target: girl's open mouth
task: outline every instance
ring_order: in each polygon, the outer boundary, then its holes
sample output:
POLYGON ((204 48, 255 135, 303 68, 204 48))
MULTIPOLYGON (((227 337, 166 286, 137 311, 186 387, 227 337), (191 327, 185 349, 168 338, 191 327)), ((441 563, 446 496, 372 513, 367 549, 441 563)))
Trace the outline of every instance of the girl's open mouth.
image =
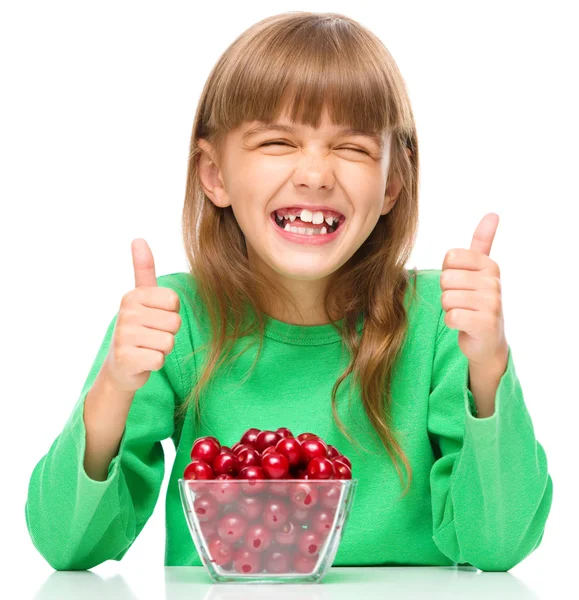
POLYGON ((325 222, 318 224, 309 223, 304 224, 297 218, 292 222, 285 219, 278 219, 275 211, 270 215, 270 219, 279 233, 285 238, 295 243, 309 244, 318 245, 327 243, 335 239, 341 231, 346 218, 342 215, 336 224, 331 227, 325 222))

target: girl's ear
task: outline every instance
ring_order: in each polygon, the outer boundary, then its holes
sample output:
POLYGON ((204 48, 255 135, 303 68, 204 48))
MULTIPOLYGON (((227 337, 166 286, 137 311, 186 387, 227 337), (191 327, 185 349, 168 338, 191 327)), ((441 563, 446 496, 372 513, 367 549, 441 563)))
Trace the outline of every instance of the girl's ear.
MULTIPOLYGON (((391 181, 386 187, 385 196, 382 210, 380 215, 384 215, 388 213, 394 205, 399 194, 402 188, 402 182, 401 178, 398 174, 394 174, 391 181)), ((410 149, 406 148, 407 155, 410 157, 412 153, 411 153, 410 149)))
POLYGON ((221 171, 214 158, 215 154, 213 147, 207 140, 200 138, 196 141, 201 151, 198 164, 198 172, 200 184, 204 192, 217 207, 224 208, 231 205, 228 196, 227 191, 224 185, 221 171))

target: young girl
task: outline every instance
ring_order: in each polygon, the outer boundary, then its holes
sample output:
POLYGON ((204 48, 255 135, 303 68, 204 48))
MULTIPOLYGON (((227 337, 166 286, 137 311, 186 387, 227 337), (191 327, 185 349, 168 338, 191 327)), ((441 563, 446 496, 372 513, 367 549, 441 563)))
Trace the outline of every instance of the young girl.
POLYGON ((185 519, 178 488, 196 438, 211 435, 230 447, 250 428, 315 433, 351 459, 353 477, 359 480, 355 501, 333 565, 471 565, 486 571, 507 571, 526 557, 541 543, 554 492, 545 452, 536 438, 502 325, 498 266, 488 256, 492 239, 482 222, 471 248, 447 253, 442 269, 406 270, 418 224, 419 153, 415 123, 404 81, 391 55, 372 33, 351 18, 332 13, 291 12, 262 19, 234 41, 215 65, 203 90, 193 126, 182 227, 190 271, 156 277, 152 252, 143 240, 133 241, 135 288, 126 294, 110 323, 73 412, 59 436, 31 473, 25 512, 32 542, 55 570, 87 569, 126 554, 154 510, 164 475, 163 440, 171 437, 177 449, 166 497, 166 566, 201 566, 185 519))

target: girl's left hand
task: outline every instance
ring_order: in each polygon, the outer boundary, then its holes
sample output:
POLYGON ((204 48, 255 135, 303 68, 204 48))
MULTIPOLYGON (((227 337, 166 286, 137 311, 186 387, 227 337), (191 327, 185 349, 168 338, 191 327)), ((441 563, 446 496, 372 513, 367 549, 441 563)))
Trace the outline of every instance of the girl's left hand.
POLYGON ((459 330, 458 343, 461 350, 469 361, 470 366, 494 368, 505 368, 508 355, 508 344, 505 337, 501 292, 500 271, 497 263, 490 259, 489 255, 499 220, 498 213, 488 213, 480 222, 473 236, 470 249, 452 249, 447 252, 443 263, 440 281, 442 291, 441 304, 445 314, 444 321, 448 327, 459 330))

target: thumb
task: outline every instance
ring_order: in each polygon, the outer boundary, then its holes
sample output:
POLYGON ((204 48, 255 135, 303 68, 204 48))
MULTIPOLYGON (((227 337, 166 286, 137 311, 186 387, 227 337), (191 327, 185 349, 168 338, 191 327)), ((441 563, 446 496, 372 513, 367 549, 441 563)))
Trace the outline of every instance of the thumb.
POLYGON ((144 286, 157 286, 157 281, 155 271, 155 267, 153 255, 146 241, 142 238, 134 239, 131 245, 134 270, 135 283, 135 287, 144 286))

